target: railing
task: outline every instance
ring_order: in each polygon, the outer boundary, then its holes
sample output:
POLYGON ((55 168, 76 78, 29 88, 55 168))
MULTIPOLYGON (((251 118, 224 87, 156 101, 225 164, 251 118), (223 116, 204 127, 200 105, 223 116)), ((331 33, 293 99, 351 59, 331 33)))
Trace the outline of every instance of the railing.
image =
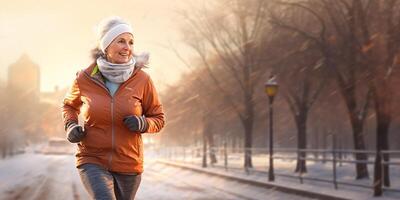
MULTIPOLYGON (((275 163, 275 175, 278 176, 298 179, 302 185, 304 180, 308 180, 328 183, 332 184, 335 189, 338 189, 340 185, 352 186, 373 189, 374 187, 373 178, 369 179, 373 182, 365 184, 360 183, 340 180, 337 169, 345 164, 352 164, 363 163, 370 166, 374 164, 376 151, 345 150, 331 149, 301 149, 275 148, 273 158, 274 162, 279 162, 277 166, 275 163), (331 168, 331 177, 326 178, 326 173, 322 178, 318 176, 304 176, 302 172, 297 173, 281 172, 285 170, 279 170, 284 162, 292 162, 298 160, 302 160, 311 161, 315 163, 332 163, 331 168), (354 154, 367 154, 368 160, 359 161, 354 158, 354 154), (307 157, 301 157, 301 152, 307 153, 307 157)), ((209 148, 206 153, 208 159, 210 154, 213 154, 222 161, 223 165, 216 163, 210 164, 208 160, 208 165, 214 168, 223 168, 226 170, 244 170, 247 174, 254 173, 268 174, 268 161, 269 156, 267 148, 253 148, 249 149, 241 148, 228 148, 225 146, 221 148, 209 148), (250 168, 243 165, 244 161, 244 152, 250 149, 254 163, 254 167, 250 168)), ((201 165, 203 160, 203 147, 196 148, 182 147, 174 147, 172 148, 163 148, 158 154, 166 159, 201 165)), ((382 161, 382 170, 384 165, 395 166, 400 166, 400 151, 381 151, 381 155, 388 154, 392 161, 388 162, 382 161)), ((393 188, 383 186, 381 190, 385 191, 400 192, 400 188, 393 188)), ((365 180, 360 182, 366 182, 365 180)))

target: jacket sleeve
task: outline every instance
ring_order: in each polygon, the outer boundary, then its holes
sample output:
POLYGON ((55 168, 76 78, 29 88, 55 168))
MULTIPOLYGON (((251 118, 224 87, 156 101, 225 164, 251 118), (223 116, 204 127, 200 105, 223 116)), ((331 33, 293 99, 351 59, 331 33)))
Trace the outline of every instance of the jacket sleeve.
POLYGON ((78 116, 80 112, 80 108, 82 104, 81 97, 81 95, 77 79, 75 79, 72 85, 69 90, 66 94, 62 104, 62 114, 64 125, 65 126, 71 122, 79 123, 78 122, 78 116))
POLYGON ((156 90, 150 77, 149 77, 145 87, 144 90, 142 106, 143 108, 143 113, 146 118, 146 120, 148 123, 148 128, 146 132, 151 133, 155 133, 160 131, 164 126, 165 122, 165 118, 162 105, 160 101, 156 90))

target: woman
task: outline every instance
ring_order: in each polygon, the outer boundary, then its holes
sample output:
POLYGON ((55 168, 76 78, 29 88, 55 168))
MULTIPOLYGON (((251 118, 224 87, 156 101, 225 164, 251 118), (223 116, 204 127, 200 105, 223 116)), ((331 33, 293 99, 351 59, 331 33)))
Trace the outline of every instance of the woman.
POLYGON ((143 63, 138 64, 134 56, 133 48, 134 38, 131 26, 120 18, 115 17, 103 21, 99 27, 99 46, 93 51, 94 63, 85 69, 78 73, 72 85, 63 102, 62 113, 68 140, 73 143, 78 143, 78 150, 76 156, 77 167, 82 181, 90 196, 94 199, 134 199, 135 195, 140 183, 143 170, 143 146, 141 133, 154 133, 160 131, 165 123, 163 110, 156 91, 149 75, 142 71, 143 63), (83 115, 83 128, 78 124, 78 116, 81 111, 83 115))

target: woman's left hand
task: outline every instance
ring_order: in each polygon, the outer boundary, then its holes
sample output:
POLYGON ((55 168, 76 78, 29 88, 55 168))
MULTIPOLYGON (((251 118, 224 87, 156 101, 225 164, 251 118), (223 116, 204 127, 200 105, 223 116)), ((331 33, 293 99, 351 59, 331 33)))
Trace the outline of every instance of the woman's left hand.
POLYGON ((130 131, 134 132, 138 132, 145 133, 148 128, 148 124, 144 116, 138 116, 132 115, 124 118, 123 121, 125 125, 130 131))

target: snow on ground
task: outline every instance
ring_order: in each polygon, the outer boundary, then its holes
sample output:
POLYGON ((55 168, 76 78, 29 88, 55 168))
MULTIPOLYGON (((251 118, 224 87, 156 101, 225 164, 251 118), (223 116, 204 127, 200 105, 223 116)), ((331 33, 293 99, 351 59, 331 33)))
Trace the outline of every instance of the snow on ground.
POLYGON ((21 199, 63 199, 68 200, 72 199, 88 199, 88 198, 80 185, 80 180, 74 166, 74 157, 71 155, 45 155, 39 154, 27 153, 25 154, 21 154, 1 160, 0 161, 0 199, 8 200, 21 199))
POLYGON ((161 199, 165 200, 180 199, 193 199, 212 200, 216 199, 221 200, 232 200, 241 199, 252 200, 261 199, 282 200, 289 199, 287 200, 296 199, 301 200, 306 198, 283 193, 279 191, 257 187, 213 176, 209 176, 202 174, 174 167, 169 167, 163 164, 156 163, 152 160, 147 159, 148 164, 145 165, 145 171, 143 175, 143 181, 141 187, 138 192, 138 200, 152 199, 156 200, 161 199))
MULTIPOLYGON (((0 200, 23 199, 43 200, 50 199, 89 199, 81 183, 75 167, 75 159, 73 155, 46 155, 29 152, 0 160, 0 200)), ((140 200, 155 199, 205 199, 219 199, 223 200, 232 199, 305 199, 305 198, 283 193, 272 189, 266 189, 216 177, 164 165, 155 161, 157 155, 150 151, 145 151, 145 171, 142 177, 142 182, 136 198, 140 200)), ((400 193, 385 191, 383 197, 376 198, 372 197, 372 189, 347 186, 339 184, 339 189, 335 190, 331 182, 327 183, 317 182, 304 179, 304 184, 300 184, 299 178, 291 178, 276 176, 275 184, 347 197, 353 199, 368 199, 385 200, 400 199, 400 193)), ((216 166, 206 168, 206 170, 215 171, 246 179, 267 182, 267 157, 259 155, 253 156, 253 163, 256 170, 251 170, 248 175, 242 168, 243 161, 241 156, 232 155, 229 160, 228 166, 238 168, 225 171, 223 164, 220 159, 216 166)), ((354 180, 355 169, 353 164, 344 164, 338 167, 338 181, 368 185, 372 185, 373 165, 369 166, 370 179, 354 180)), ((330 180, 332 179, 332 163, 320 163, 308 162, 308 172, 302 177, 313 177, 330 180)), ((289 161, 275 160, 275 172, 297 176, 293 171, 296 161, 289 161)), ((400 189, 400 166, 391 166, 391 181, 393 189, 400 189)), ((193 167, 201 168, 200 164, 201 158, 190 159, 186 156, 185 161, 193 167)), ((182 161, 174 161, 178 164, 182 161)), ((181 160, 183 158, 175 158, 181 160)))
MULTIPOLYGON (((0 160, 0 200, 22 200, 26 199, 33 200, 66 200, 89 199, 80 181, 79 176, 75 167, 75 159, 73 155, 47 155, 34 153, 30 152, 17 155, 0 160)), ((281 200, 290 199, 302 200, 307 198, 300 197, 284 193, 270 189, 261 188, 225 179, 168 166, 156 162, 151 157, 147 157, 145 164, 145 171, 142 176, 142 182, 137 195, 137 200, 167 200, 171 199, 194 200, 209 200, 213 199, 224 200, 232 200, 243 199, 247 200, 266 199, 277 199, 281 200)))
MULTIPOLYGON (((296 161, 292 160, 288 160, 274 159, 274 170, 276 174, 284 174, 294 176, 294 178, 290 178, 276 175, 276 183, 298 188, 302 188, 325 193, 330 192, 333 194, 339 194, 356 199, 400 199, 400 192, 385 191, 383 197, 373 197, 373 188, 364 188, 338 184, 338 190, 334 190, 333 179, 333 167, 332 162, 323 163, 319 162, 307 161, 307 170, 309 171, 301 176, 306 177, 324 179, 331 182, 322 182, 303 179, 303 184, 300 184, 299 174, 294 172, 296 161)), ((243 168, 243 154, 230 154, 229 156, 228 165, 229 169, 227 173, 224 168, 224 163, 223 159, 218 159, 219 162, 213 166, 209 166, 207 170, 222 172, 249 179, 267 182, 268 156, 265 154, 255 154, 252 159, 255 170, 251 170, 248 175, 243 168)), ((373 165, 368 165, 370 179, 355 180, 355 164, 343 163, 341 164, 337 163, 337 181, 362 185, 372 187, 373 175, 373 165)), ((390 169, 391 188, 400 191, 400 165, 392 165, 390 169)), ((184 156, 174 157, 174 159, 168 159, 181 163, 190 164, 194 167, 201 167, 202 157, 193 157, 189 155, 184 156)), ((217 153, 218 158, 223 157, 218 154, 217 153)), ((395 159, 392 159, 392 161, 399 162, 395 159)))

